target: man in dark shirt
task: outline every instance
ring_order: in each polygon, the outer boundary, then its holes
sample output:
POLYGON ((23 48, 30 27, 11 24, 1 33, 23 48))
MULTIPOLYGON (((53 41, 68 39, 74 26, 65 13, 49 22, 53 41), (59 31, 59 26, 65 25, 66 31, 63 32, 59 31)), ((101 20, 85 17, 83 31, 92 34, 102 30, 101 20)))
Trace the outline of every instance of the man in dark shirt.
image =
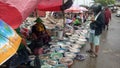
POLYGON ((90 24, 90 36, 89 40, 90 44, 90 50, 86 51, 92 53, 93 58, 94 57, 97 57, 98 55, 99 48, 100 42, 100 36, 102 32, 104 23, 104 15, 102 11, 102 6, 100 4, 96 4, 96 6, 95 4, 93 9, 94 15, 95 16, 92 20, 91 18, 92 22, 90 24), (94 48, 95 46, 95 50, 94 52, 94 48))

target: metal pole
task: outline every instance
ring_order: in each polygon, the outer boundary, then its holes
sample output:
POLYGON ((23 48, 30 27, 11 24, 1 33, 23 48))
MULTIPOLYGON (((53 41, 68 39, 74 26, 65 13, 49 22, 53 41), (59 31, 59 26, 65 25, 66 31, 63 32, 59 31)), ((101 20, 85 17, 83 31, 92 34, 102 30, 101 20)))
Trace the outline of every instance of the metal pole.
MULTIPOLYGON (((63 34, 62 37, 63 36, 64 36, 64 32, 65 28, 64 29, 65 25, 65 17, 64 10, 62 10, 63 20, 62 28, 63 34)), ((64 4, 64 0, 62 0, 63 3, 61 4, 64 4)), ((63 37, 60 39, 62 40, 63 38, 63 37)))
POLYGON ((36 7, 35 11, 35 15, 37 19, 39 16, 38 15, 38 11, 36 7))
MULTIPOLYGON (((63 27, 65 27, 65 17, 64 10, 62 10, 63 16, 63 27)), ((63 3, 61 4, 64 4, 64 0, 62 0, 63 3)))

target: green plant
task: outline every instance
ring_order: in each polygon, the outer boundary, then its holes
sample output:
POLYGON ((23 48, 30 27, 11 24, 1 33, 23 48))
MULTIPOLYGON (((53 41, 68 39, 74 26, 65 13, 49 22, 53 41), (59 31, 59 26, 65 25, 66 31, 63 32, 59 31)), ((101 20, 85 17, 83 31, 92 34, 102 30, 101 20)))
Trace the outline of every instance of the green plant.
POLYGON ((115 0, 95 0, 95 3, 100 3, 104 6, 111 5, 109 4, 114 4, 115 2, 115 0))

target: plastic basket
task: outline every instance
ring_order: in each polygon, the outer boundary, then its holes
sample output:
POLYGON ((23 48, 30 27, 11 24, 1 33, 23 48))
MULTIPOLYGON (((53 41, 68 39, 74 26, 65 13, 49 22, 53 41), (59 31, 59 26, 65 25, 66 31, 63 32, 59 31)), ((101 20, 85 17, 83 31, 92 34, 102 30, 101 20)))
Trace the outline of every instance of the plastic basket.
POLYGON ((62 58, 63 56, 61 53, 57 52, 53 52, 50 57, 53 59, 57 59, 55 60, 62 58))
POLYGON ((45 63, 44 62, 48 59, 50 59, 50 54, 43 54, 39 56, 39 57, 41 64, 41 65, 45 63))

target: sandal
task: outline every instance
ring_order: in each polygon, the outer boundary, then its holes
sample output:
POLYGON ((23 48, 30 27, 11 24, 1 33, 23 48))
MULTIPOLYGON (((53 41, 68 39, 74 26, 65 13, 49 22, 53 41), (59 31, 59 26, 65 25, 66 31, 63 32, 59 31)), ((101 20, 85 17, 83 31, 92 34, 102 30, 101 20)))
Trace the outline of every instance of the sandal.
POLYGON ((93 53, 93 52, 90 48, 90 50, 85 51, 89 53, 93 53))
POLYGON ((96 54, 91 54, 90 57, 97 58, 99 56, 96 54))

